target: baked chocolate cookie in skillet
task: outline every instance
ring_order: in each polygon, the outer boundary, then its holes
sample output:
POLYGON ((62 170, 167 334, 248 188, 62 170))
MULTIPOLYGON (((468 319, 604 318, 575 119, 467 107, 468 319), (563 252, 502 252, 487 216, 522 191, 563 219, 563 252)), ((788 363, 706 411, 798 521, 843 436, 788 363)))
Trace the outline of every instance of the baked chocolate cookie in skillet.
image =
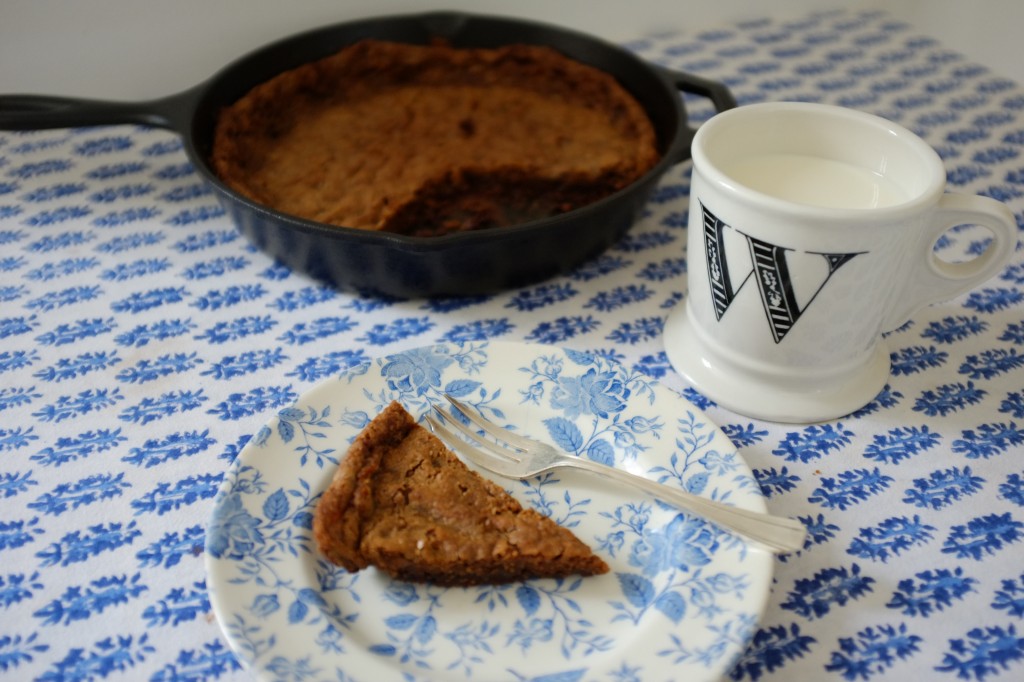
POLYGON ((315 510, 313 530, 318 547, 329 560, 352 572, 373 566, 396 579, 452 586, 504 583, 534 578, 600 574, 609 571, 607 564, 565 527, 522 505, 497 485, 469 469, 438 438, 417 423, 399 403, 394 402, 368 424, 352 444, 315 510))
POLYGON ((420 45, 368 40, 346 47, 334 55, 285 72, 257 86, 219 114, 211 158, 212 167, 224 183, 254 201, 295 216, 333 225, 427 236, 520 223, 565 212, 600 199, 634 182, 658 161, 654 128, 640 104, 611 76, 544 46, 512 45, 495 48, 457 48, 442 44, 420 45))

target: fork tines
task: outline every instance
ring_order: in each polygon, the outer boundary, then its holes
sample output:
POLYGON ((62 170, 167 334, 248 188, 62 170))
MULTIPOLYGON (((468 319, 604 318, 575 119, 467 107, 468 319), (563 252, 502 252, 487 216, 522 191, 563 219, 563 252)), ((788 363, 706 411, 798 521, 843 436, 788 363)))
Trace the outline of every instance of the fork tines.
MULTIPOLYGON (((484 448, 488 453, 516 461, 520 461, 513 451, 495 444, 488 440, 480 437, 480 435, 451 414, 446 412, 436 405, 432 405, 433 409, 442 417, 445 422, 471 442, 459 438, 449 429, 431 415, 426 415, 425 419, 432 429, 454 448, 458 442, 468 447, 471 444, 484 448)), ((478 421, 480 418, 463 411, 465 407, 453 402, 457 409, 475 424, 480 425, 478 421)), ((481 425, 481 429, 494 435, 491 430, 481 425)))
POLYGON ((508 430, 497 426, 484 418, 478 413, 448 394, 443 395, 453 407, 467 419, 479 428, 497 440, 520 452, 529 452, 531 441, 508 430))

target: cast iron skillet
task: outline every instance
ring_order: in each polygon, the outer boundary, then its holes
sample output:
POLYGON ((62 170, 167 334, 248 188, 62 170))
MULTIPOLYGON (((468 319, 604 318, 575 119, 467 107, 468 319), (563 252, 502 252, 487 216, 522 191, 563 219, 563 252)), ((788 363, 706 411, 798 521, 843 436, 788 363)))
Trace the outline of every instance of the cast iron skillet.
POLYGON ((559 274, 599 254, 620 238, 636 219, 659 178, 674 164, 689 158, 694 129, 689 127, 680 91, 708 97, 719 112, 736 105, 725 85, 650 64, 623 49, 585 34, 533 21, 448 12, 362 19, 294 35, 244 56, 198 86, 161 100, 128 103, 39 96, 0 96, 0 129, 17 130, 132 123, 171 129, 181 134, 191 163, 207 181, 239 229, 253 244, 294 269, 342 288, 401 298, 482 294, 530 284, 559 274), (513 43, 544 44, 615 76, 641 103, 654 124, 662 157, 657 165, 630 186, 595 203, 562 214, 518 225, 437 237, 417 237, 330 226, 274 211, 243 197, 220 182, 208 164, 217 112, 253 87, 283 71, 320 58, 365 38, 423 44, 440 37, 459 47, 492 47, 513 43))

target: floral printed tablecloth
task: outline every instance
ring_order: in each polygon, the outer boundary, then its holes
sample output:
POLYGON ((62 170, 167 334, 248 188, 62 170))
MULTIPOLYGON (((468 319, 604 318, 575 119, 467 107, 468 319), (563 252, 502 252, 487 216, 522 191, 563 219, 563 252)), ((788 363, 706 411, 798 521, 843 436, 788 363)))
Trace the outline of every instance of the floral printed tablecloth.
MULTIPOLYGON (((803 519, 811 534, 803 552, 777 559, 768 609, 729 675, 732 679, 1020 679, 1024 672, 1024 257, 1018 255, 1000 276, 957 300, 930 307, 890 335, 893 369, 890 384, 869 406, 846 418, 806 427, 753 421, 717 407, 684 383, 666 361, 661 335, 664 318, 686 295, 687 163, 669 171, 641 221, 610 251, 562 277, 493 296, 431 301, 390 301, 332 290, 278 265, 242 240, 188 162, 178 137, 160 130, 123 126, 0 134, 0 678, 52 680, 201 680, 245 678, 211 612, 203 561, 205 531, 217 492, 235 455, 266 421, 321 380, 381 355, 441 342, 484 340, 524 341, 600 353, 680 391, 722 428, 746 459, 773 512, 803 519)), ((893 119, 921 134, 944 157, 952 190, 985 194, 1007 202, 1019 219, 1024 208, 1024 89, 881 13, 838 12, 787 21, 756 20, 700 32, 672 31, 636 39, 626 46, 649 60, 726 82, 742 104, 770 100, 820 101, 860 109, 893 119)), ((978 252, 984 235, 954 229, 938 246, 953 255, 978 252)), ((712 114, 709 102, 687 98, 695 122, 712 114)), ((624 669, 613 679, 638 677, 624 669)))

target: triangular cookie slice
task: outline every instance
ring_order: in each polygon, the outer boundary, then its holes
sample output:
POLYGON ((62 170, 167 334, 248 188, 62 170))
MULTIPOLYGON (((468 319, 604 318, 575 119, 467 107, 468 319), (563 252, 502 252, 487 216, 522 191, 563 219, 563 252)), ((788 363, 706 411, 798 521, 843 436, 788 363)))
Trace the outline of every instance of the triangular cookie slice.
POLYGON ((365 428, 353 443, 317 506, 313 527, 317 544, 328 559, 352 572, 372 565, 396 579, 452 586, 504 583, 532 578, 606 573, 609 567, 569 530, 531 509, 527 509, 497 485, 468 469, 438 438, 417 423, 399 403, 393 402, 365 428))

